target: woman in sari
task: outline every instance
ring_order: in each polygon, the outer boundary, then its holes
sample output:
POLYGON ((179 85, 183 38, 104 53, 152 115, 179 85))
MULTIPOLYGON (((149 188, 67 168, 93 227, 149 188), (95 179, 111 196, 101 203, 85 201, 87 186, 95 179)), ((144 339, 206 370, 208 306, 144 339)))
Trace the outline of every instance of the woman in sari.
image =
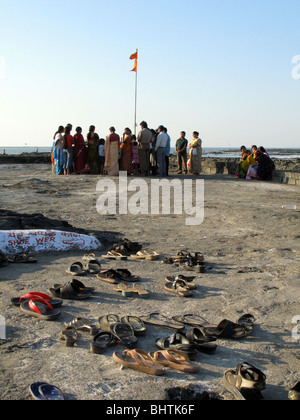
POLYGON ((273 176, 273 172, 275 169, 275 165, 271 158, 270 158, 268 154, 263 147, 260 147, 258 151, 257 152, 257 170, 256 179, 266 181, 271 180, 272 176, 273 176))
POLYGON ((105 170, 109 176, 118 176, 119 174, 119 157, 120 139, 119 135, 115 133, 115 129, 116 128, 112 127, 109 129, 110 133, 106 138, 105 145, 105 170))
POLYGON ((237 169, 235 177, 238 178, 246 178, 249 167, 251 163, 250 163, 248 158, 251 154, 249 150, 247 150, 245 146, 241 146, 241 153, 242 151, 241 159, 237 168, 237 169))
POLYGON ((76 130, 76 134, 74 137, 74 157, 75 169, 75 173, 79 174, 84 172, 86 163, 86 150, 84 139, 82 135, 82 128, 77 126, 76 130))
POLYGON ((52 158, 53 156, 53 162, 55 170, 56 175, 62 175, 63 173, 63 152, 62 135, 64 131, 64 127, 60 126, 54 136, 53 149, 53 153, 52 158))
POLYGON ((128 175, 132 174, 132 143, 131 145, 132 140, 131 131, 129 128, 125 128, 121 145, 120 144, 121 151, 120 170, 123 171, 127 171, 128 175))
POLYGON ((193 133, 193 139, 189 145, 190 151, 190 163, 189 170, 191 174, 195 175, 199 175, 201 171, 202 150, 202 141, 199 137, 199 133, 195 131, 193 133))
POLYGON ((90 174, 99 174, 99 168, 98 149, 99 137, 97 133, 95 133, 95 126, 91 125, 89 129, 89 133, 87 135, 87 142, 88 148, 87 159, 88 165, 90 172, 90 174))

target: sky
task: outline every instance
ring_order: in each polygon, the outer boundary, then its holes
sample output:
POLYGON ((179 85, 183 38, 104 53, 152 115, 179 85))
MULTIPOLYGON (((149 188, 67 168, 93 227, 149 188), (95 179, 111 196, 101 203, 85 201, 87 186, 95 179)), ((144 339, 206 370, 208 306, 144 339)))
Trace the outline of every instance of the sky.
POLYGON ((135 73, 131 72, 134 63, 128 59, 137 49, 139 53, 137 79, 137 125, 144 119, 150 128, 156 128, 161 124, 167 127, 174 146, 182 130, 186 131, 186 137, 191 140, 193 131, 198 131, 205 147, 239 147, 244 144, 249 148, 253 143, 268 148, 300 148, 300 0, 51 0, 0 0, 0 147, 47 147, 52 145, 52 138, 59 125, 73 124, 73 128, 81 125, 85 137, 90 125, 95 125, 99 137, 105 137, 112 125, 121 136, 125 127, 134 128, 135 92, 135 73))

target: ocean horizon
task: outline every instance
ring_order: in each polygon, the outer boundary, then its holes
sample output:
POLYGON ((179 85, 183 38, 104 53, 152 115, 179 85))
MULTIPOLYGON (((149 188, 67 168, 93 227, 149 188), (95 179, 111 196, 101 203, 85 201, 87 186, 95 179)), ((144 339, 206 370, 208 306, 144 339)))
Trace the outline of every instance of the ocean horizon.
MULTIPOLYGON (((239 148, 217 147, 203 147, 203 157, 228 158, 236 158, 240 157, 241 153, 239 148)), ((17 155, 25 153, 51 153, 51 147, 10 147, 0 146, 0 155, 4 150, 6 155, 17 155)), ((271 158, 278 159, 295 159, 300 158, 300 148, 271 148, 266 150, 270 155, 271 158)), ((171 154, 175 154, 175 148, 171 146, 171 154)))

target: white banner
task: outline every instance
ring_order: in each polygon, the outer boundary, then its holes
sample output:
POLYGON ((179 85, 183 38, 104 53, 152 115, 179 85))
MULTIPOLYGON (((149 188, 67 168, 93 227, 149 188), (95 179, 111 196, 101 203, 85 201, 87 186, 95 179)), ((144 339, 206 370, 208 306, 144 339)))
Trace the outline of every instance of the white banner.
POLYGON ((10 255, 19 253, 30 252, 37 253, 35 252, 55 251, 69 251, 74 249, 81 250, 95 250, 101 247, 101 242, 96 238, 92 236, 84 235, 71 232, 67 232, 52 230, 16 230, 12 231, 0 231, 0 250, 6 254, 10 255))

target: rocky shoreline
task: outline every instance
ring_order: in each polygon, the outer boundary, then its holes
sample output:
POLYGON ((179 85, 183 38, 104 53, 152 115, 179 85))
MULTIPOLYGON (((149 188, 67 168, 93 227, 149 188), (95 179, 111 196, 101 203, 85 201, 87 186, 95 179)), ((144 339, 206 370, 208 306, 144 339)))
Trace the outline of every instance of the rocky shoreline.
MULTIPOLYGON (((234 175, 238 164, 240 160, 239 158, 221 158, 203 157, 202 162, 202 172, 205 174, 227 174, 234 175)), ((23 153, 19 155, 0 155, 0 165, 7 164, 42 164, 51 163, 51 153, 23 153)), ((274 159, 276 170, 300 173, 300 158, 288 160, 280 159, 274 159)), ((175 155, 170 155, 170 173, 176 172, 177 168, 177 160, 175 155)))

